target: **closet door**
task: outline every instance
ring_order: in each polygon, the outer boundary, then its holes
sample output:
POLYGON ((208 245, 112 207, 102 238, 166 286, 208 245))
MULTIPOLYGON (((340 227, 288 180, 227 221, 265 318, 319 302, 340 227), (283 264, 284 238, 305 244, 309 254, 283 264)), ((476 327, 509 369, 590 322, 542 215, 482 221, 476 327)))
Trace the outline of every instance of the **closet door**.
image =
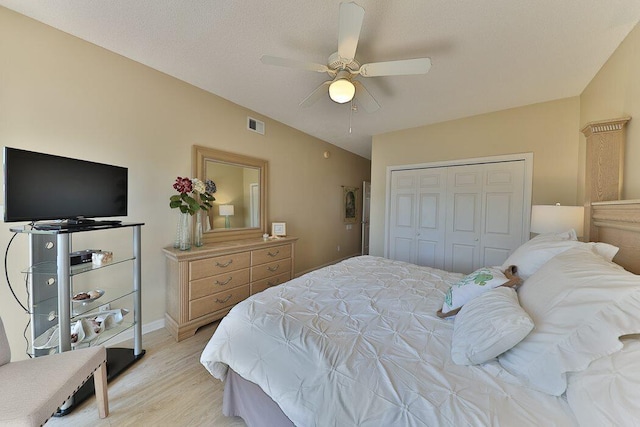
POLYGON ((463 273, 469 273, 475 270, 480 263, 480 241, 481 237, 483 181, 485 164, 476 165, 454 166, 448 168, 448 185, 446 215, 447 219, 445 243, 445 270, 463 273))
POLYGON ((510 253, 522 243, 524 194, 524 161, 512 161, 463 166, 450 167, 448 177, 447 222, 445 270, 463 273, 469 273, 481 267, 501 265, 510 253))
POLYGON ((390 215, 390 258, 437 268, 444 269, 444 245, 446 214, 446 168, 431 168, 416 170, 393 171, 391 179, 392 193, 390 215))
POLYGON ((480 263, 478 267, 501 265, 512 251, 522 243, 524 196, 524 174, 525 170, 524 161, 510 161, 512 162, 493 163, 485 165, 483 192, 482 228, 480 252, 480 263))

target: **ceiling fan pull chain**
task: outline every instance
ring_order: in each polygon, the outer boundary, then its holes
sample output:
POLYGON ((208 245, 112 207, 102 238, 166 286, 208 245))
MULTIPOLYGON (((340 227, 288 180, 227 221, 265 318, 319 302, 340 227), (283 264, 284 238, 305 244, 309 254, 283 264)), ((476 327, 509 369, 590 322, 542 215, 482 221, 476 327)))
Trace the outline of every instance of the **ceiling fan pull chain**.
POLYGON ((352 117, 354 109, 354 101, 352 98, 350 108, 349 126, 349 134, 353 133, 352 132, 352 117))

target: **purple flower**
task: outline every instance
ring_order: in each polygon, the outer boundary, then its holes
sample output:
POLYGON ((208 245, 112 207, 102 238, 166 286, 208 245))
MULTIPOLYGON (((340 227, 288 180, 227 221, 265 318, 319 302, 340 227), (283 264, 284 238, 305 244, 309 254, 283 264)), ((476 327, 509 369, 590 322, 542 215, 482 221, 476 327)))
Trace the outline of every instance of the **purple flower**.
POLYGON ((217 190, 216 184, 212 181, 213 180, 208 179, 205 181, 206 191, 207 193, 212 194, 216 192, 217 190))

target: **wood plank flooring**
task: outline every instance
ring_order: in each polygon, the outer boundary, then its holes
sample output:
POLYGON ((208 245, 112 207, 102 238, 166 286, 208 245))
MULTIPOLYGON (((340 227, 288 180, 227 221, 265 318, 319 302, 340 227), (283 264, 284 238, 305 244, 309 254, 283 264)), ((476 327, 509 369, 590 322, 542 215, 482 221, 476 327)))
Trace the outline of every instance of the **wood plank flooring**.
MULTIPOLYGON (((143 347, 146 351, 145 356, 108 385, 110 415, 104 419, 99 419, 95 398, 88 399, 67 416, 49 419, 45 426, 82 426, 189 426, 245 427, 246 425, 240 417, 225 417, 222 412, 223 383, 211 376, 199 362, 200 355, 219 322, 215 323, 199 329, 195 336, 176 343, 165 328, 145 334, 143 338, 143 347)), ((123 342, 119 347, 133 347, 132 342, 123 342)))

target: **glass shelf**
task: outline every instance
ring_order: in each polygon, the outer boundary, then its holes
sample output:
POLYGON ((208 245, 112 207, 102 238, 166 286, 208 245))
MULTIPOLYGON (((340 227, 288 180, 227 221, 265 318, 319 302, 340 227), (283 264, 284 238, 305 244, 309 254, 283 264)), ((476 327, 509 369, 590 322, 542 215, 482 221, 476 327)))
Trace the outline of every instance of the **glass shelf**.
MULTIPOLYGON (((72 345, 72 350, 86 348, 104 344, 108 341, 134 327, 136 322, 132 321, 127 321, 123 320, 121 323, 111 328, 100 333, 97 337, 90 341, 81 343, 76 345, 72 345)), ((58 353, 58 348, 56 345, 55 347, 41 349, 49 354, 58 353)), ((32 357, 36 354, 31 347, 31 352, 29 353, 32 357)))
MULTIPOLYGON (((129 256, 131 257, 115 258, 113 261, 99 265, 96 265, 90 262, 74 265, 70 267, 70 276, 76 275, 108 267, 126 262, 135 260, 135 256, 129 256)), ((33 265, 22 271, 22 273, 29 274, 40 274, 57 275, 57 264, 54 262, 44 262, 33 265)))
POLYGON ((114 298, 108 299, 110 298, 105 299, 106 293, 103 297, 93 301, 89 303, 84 304, 79 302, 72 302, 72 318, 86 314, 96 310, 101 306, 115 302, 125 298, 134 294, 136 291, 129 289, 119 294, 114 298))

